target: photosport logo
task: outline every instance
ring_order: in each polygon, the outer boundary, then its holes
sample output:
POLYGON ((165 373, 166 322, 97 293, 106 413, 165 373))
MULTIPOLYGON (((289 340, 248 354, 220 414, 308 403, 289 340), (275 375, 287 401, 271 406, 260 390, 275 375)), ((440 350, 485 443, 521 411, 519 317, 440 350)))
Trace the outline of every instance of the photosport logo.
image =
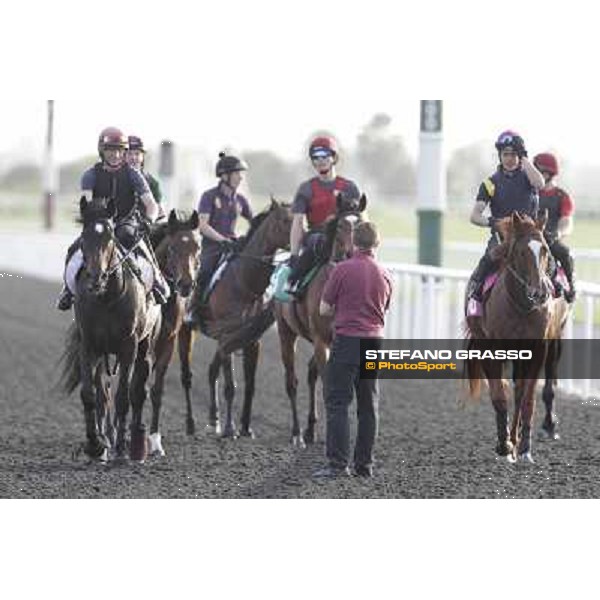
MULTIPOLYGON (((368 379, 376 377, 398 379, 465 379, 467 362, 481 362, 485 365, 502 364, 506 378, 513 374, 508 371, 509 365, 517 363, 525 363, 542 369, 547 355, 548 342, 544 340, 386 340, 362 339, 360 348, 361 377, 368 379)), ((591 378, 591 373, 600 373, 600 343, 596 340, 563 340, 559 374, 560 378, 579 379, 591 378)))

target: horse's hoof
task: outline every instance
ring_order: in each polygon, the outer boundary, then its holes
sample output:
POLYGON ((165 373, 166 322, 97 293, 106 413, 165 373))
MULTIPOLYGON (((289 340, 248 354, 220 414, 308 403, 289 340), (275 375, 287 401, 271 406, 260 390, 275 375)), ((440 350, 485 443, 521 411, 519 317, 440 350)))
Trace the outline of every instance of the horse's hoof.
POLYGON ((517 460, 512 452, 506 456, 506 459, 509 464, 514 464, 518 461, 517 460))
POLYGON ((293 435, 290 442, 292 446, 296 448, 305 449, 306 445, 302 436, 300 435, 293 435))
POLYGON ((495 450, 498 455, 502 457, 509 456, 513 453, 513 444, 509 441, 502 443, 498 443, 495 450))
POLYGON ((250 428, 244 429, 246 428, 242 428, 239 432, 239 437, 252 439, 252 440, 256 439, 256 437, 252 429, 250 428))
POLYGON ((217 424, 207 424, 205 429, 209 432, 208 433, 212 435, 221 436, 222 432, 222 428, 219 422, 215 423, 217 424))
POLYGON ((530 451, 524 453, 520 453, 518 456, 518 462, 521 463, 530 464, 534 464, 534 459, 533 461, 532 455, 530 451))
POLYGON ((149 455, 155 457, 162 457, 167 456, 162 445, 162 438, 161 434, 157 432, 158 433, 151 434, 148 440, 149 446, 149 455))
POLYGON ((83 446, 83 451, 87 457, 94 461, 103 462, 104 457, 107 463, 108 459, 108 450, 105 444, 99 439, 93 441, 89 441, 83 446))
POLYGON ((234 440, 237 439, 238 435, 234 428, 232 427, 226 427, 221 435, 221 439, 230 439, 234 440))
POLYGON ((194 420, 187 420, 186 427, 186 432, 188 436, 194 436, 196 431, 195 424, 194 420))
POLYGON ((308 429, 304 431, 303 438, 305 444, 310 445, 314 444, 316 441, 316 436, 314 430, 310 430, 308 429))

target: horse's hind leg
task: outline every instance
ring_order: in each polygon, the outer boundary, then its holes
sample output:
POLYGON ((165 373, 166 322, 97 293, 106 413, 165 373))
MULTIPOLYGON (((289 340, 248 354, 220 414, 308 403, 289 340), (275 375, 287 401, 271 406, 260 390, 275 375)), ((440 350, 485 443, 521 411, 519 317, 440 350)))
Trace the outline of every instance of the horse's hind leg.
POLYGON ((292 436, 291 441, 292 445, 302 447, 304 446, 304 441, 301 434, 298 416, 297 403, 297 396, 298 380, 295 371, 295 354, 297 335, 290 327, 282 316, 278 312, 277 321, 277 327, 280 343, 281 356, 285 371, 286 391, 291 404, 292 416, 292 436))
POLYGON ((186 406, 186 430, 188 435, 195 435, 195 422, 193 417, 191 395, 191 391, 193 375, 191 369, 192 352, 194 337, 193 329, 184 323, 181 328, 178 335, 178 348, 181 371, 181 381, 185 396, 186 406))
POLYGON ((244 437, 255 437, 250 426, 253 399, 255 394, 255 383, 257 366, 260 352, 260 342, 256 341, 244 347, 243 354, 243 364, 245 385, 244 396, 244 401, 241 418, 240 436, 244 437))
POLYGON ((226 421, 222 436, 224 438, 235 438, 236 436, 235 426, 233 416, 233 402, 235 394, 235 385, 233 373, 233 363, 231 354, 222 357, 222 361, 224 378, 224 394, 226 402, 226 421))
POLYGON ((217 350, 209 367, 208 380, 209 378, 209 415, 208 428, 213 430, 216 435, 221 435, 221 429, 219 413, 219 384, 218 379, 221 368, 222 360, 221 355, 217 350))
POLYGON ((542 429, 550 440, 556 440, 560 439, 557 429, 558 420, 553 410, 554 406, 555 390, 555 386, 558 374, 558 363, 560 356, 560 348, 561 340, 553 340, 549 343, 548 354, 545 363, 545 379, 542 396, 546 411, 544 420, 542 425, 542 429))

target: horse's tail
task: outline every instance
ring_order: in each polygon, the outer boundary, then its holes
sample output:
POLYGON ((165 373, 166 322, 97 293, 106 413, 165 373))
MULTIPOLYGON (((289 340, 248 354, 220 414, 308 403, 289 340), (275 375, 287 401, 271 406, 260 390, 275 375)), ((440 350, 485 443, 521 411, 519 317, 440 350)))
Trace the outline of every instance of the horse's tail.
POLYGON ((79 329, 76 323, 73 323, 67 332, 65 349, 58 364, 62 364, 62 370, 58 387, 69 395, 77 388, 81 381, 80 366, 80 349, 81 341, 79 329))
POLYGON ((228 326, 226 331, 222 330, 218 335, 219 345, 220 350, 225 354, 229 354, 254 342, 260 339, 263 335, 275 322, 275 315, 272 303, 265 307, 257 314, 253 316, 240 319, 235 327, 228 326))
MULTIPOLYGON (((481 393, 481 378, 483 373, 481 361, 478 359, 473 359, 467 358, 464 362, 465 374, 469 384, 469 394, 471 398, 478 398, 481 393)), ((475 344, 473 339, 469 339, 467 346, 467 351, 468 351, 474 348, 475 344)))

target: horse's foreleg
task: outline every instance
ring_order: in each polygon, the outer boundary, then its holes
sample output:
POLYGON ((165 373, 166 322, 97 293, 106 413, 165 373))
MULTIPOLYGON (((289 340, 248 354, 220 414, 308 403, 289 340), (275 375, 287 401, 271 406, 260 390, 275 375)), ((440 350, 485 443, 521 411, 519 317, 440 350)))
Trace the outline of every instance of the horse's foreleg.
POLYGON ((132 406, 131 440, 130 459, 142 462, 147 458, 148 450, 146 430, 143 421, 143 408, 148 396, 149 381, 152 364, 152 360, 150 350, 150 336, 139 343, 134 369, 131 392, 132 406))
POLYGON ((117 438, 116 441, 116 453, 118 457, 122 457, 125 453, 126 441, 126 431, 127 417, 129 409, 131 383, 133 367, 136 358, 137 344, 134 339, 130 339, 123 342, 118 358, 119 364, 119 378, 115 401, 117 438))
POLYGON ((222 362, 222 357, 221 355, 217 350, 209 367, 208 380, 209 378, 209 416, 208 427, 213 430, 214 430, 215 434, 220 435, 221 431, 219 412, 219 390, 218 388, 219 384, 218 379, 222 362))
POLYGON ((513 445, 509 439, 508 420, 508 399, 506 382, 502 378, 502 367, 497 365, 491 366, 487 361, 483 361, 482 367, 488 381, 490 393, 491 401, 495 411, 497 431, 497 439, 496 452, 499 456, 512 457, 513 449, 513 445))
POLYGON ((252 404, 255 393, 255 383, 257 366, 260 352, 260 342, 256 341, 246 346, 243 351, 243 364, 245 385, 244 394, 244 401, 241 418, 240 436, 244 437, 254 437, 250 424, 251 420, 252 404))
POLYGON ((542 396, 545 407, 545 417, 542 426, 543 430, 551 440, 556 440, 560 439, 557 429, 558 421, 554 412, 555 385, 558 375, 558 363, 560 356, 560 348, 561 340, 556 339, 549 342, 548 355, 545 362, 545 379, 542 396))
POLYGON ((235 384, 233 372, 233 363, 231 354, 222 357, 222 361, 224 380, 224 394, 226 402, 226 421, 222 436, 225 438, 235 438, 236 436, 235 426, 233 416, 233 402, 235 394, 235 384))
POLYGON ((307 427, 304 434, 304 438, 307 443, 313 443, 316 439, 316 427, 318 419, 317 396, 317 381, 320 376, 323 384, 324 380, 324 374, 328 358, 328 347, 320 340, 315 340, 314 349, 314 353, 309 363, 308 368, 309 406, 309 410, 307 427))
POLYGON ((152 405, 152 416, 150 432, 151 436, 159 433, 159 429, 160 415, 165 382, 165 377, 174 353, 175 345, 175 336, 171 335, 162 342, 157 350, 157 356, 154 368, 154 382, 151 388, 150 394, 152 405))
POLYGON ((279 337, 281 356, 285 371, 286 392, 290 401, 292 413, 292 434, 291 443, 295 446, 304 446, 304 441, 301 434, 298 416, 297 403, 297 396, 298 380, 295 371, 295 354, 297 335, 289 326, 282 316, 278 316, 277 323, 277 328, 279 337))
POLYGON ((98 425, 97 402, 97 393, 94 386, 94 372, 98 363, 98 359, 92 360, 86 353, 82 351, 80 359, 81 379, 81 398, 83 406, 87 441, 84 450, 89 457, 95 460, 107 460, 107 452, 106 445, 101 438, 98 425))
POLYGON ((181 372, 181 381, 184 392, 186 404, 186 430, 188 435, 194 435, 195 431, 195 422, 193 416, 191 396, 192 379, 193 375, 191 369, 192 352, 194 337, 193 329, 185 324, 179 329, 178 340, 178 348, 181 372))
POLYGON ((112 447, 114 443, 114 431, 110 417, 110 385, 109 376, 105 371, 105 367, 104 363, 101 359, 95 370, 96 407, 99 433, 103 438, 108 447, 112 447))

